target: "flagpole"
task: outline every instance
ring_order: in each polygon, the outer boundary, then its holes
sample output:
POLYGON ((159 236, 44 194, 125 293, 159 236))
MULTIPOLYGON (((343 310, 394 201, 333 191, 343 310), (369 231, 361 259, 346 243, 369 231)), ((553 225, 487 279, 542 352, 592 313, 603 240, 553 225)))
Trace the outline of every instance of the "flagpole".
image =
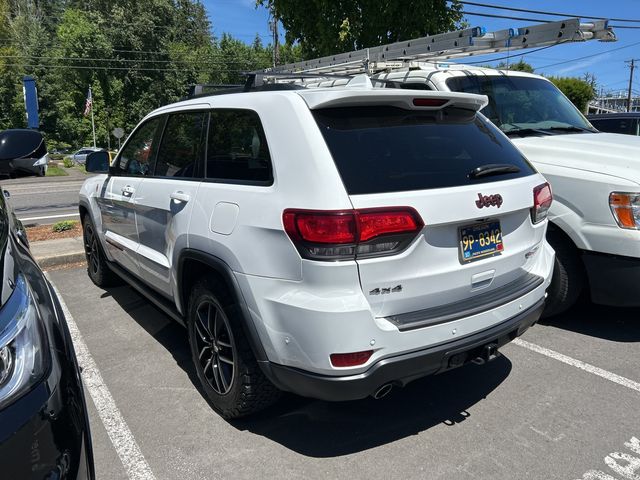
POLYGON ((95 131, 94 112, 94 103, 91 90, 91 86, 89 86, 89 93, 91 100, 91 107, 90 105, 91 111, 92 128, 93 134, 93 147, 96 148, 96 135, 95 131))

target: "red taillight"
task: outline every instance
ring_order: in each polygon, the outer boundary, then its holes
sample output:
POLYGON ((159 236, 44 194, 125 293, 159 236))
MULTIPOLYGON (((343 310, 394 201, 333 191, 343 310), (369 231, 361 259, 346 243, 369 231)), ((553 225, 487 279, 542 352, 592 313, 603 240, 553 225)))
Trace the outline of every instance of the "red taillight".
POLYGON ((285 228, 291 237, 292 234, 306 241, 314 243, 336 244, 355 243, 357 234, 355 217, 353 211, 319 212, 305 212, 285 211, 284 216, 284 222, 285 228))
POLYGON ((418 213, 411 207, 392 207, 371 209, 331 211, 317 211, 286 209, 283 214, 283 223, 286 232, 296 245, 303 257, 322 260, 334 260, 353 259, 356 255, 361 256, 386 255, 396 253, 405 248, 424 225, 418 213))
POLYGON ((531 212, 532 217, 532 221, 534 224, 540 222, 546 218, 553 199, 551 187, 547 182, 534 188, 533 194, 534 198, 534 205, 531 212))
POLYGON ((448 99, 432 98, 413 98, 413 106, 426 107, 440 107, 444 105, 450 101, 448 99))
POLYGON ((358 213, 358 222, 360 233, 360 241, 364 242, 381 235, 394 233, 407 232, 414 232, 419 228, 417 220, 417 213, 406 211, 386 211, 365 211, 358 213))
POLYGON ((335 353, 330 355, 331 362, 334 367, 349 367, 361 365, 365 364, 373 354, 373 350, 366 351, 347 353, 335 353))

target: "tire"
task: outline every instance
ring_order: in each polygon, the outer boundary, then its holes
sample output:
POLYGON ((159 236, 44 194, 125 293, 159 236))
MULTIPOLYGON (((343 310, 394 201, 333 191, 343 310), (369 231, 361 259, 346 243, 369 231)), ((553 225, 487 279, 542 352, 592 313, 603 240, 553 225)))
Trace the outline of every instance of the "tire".
POLYGON ((88 275, 95 285, 102 288, 117 285, 121 283, 120 279, 109 267, 101 247, 94 224, 87 215, 83 220, 83 240, 87 265, 87 269, 88 275))
POLYGON ((239 418, 259 411, 273 404, 279 399, 281 392, 269 382, 260 369, 242 329, 242 313, 239 307, 226 295, 217 292, 225 292, 213 282, 205 278, 197 282, 192 291, 189 301, 187 328, 192 357, 200 382, 211 405, 225 419, 239 418))
POLYGON ((558 315, 565 312, 574 305, 582 293, 585 283, 585 270, 577 248, 561 233, 554 231, 549 231, 547 235, 547 240, 554 249, 556 253, 554 265, 552 281, 547 291, 547 298, 545 308, 541 317, 546 318, 558 315))

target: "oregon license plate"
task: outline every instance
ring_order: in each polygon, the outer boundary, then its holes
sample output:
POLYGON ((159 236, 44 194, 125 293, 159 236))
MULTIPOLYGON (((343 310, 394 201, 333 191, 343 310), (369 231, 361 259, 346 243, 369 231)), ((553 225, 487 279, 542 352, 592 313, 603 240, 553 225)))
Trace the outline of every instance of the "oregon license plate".
POLYGON ((500 224, 497 220, 496 222, 485 223, 464 227, 460 229, 460 246, 461 258, 463 262, 468 262, 479 258, 501 254, 504 248, 500 224))

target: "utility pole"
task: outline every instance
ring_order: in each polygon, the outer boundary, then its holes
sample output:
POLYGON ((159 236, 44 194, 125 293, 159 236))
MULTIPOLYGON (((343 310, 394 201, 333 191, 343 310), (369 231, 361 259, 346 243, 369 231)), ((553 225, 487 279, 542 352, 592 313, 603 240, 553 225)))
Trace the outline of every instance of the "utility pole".
POLYGON ((640 59, 632 59, 629 61, 625 61, 625 63, 629 63, 630 65, 630 72, 628 92, 627 103, 627 112, 630 112, 632 108, 632 93, 633 77, 635 65, 635 61, 640 61, 640 59))
POLYGON ((279 47, 278 20, 277 16, 273 6, 270 13, 271 18, 270 25, 273 36, 273 67, 277 66, 280 62, 279 47))

